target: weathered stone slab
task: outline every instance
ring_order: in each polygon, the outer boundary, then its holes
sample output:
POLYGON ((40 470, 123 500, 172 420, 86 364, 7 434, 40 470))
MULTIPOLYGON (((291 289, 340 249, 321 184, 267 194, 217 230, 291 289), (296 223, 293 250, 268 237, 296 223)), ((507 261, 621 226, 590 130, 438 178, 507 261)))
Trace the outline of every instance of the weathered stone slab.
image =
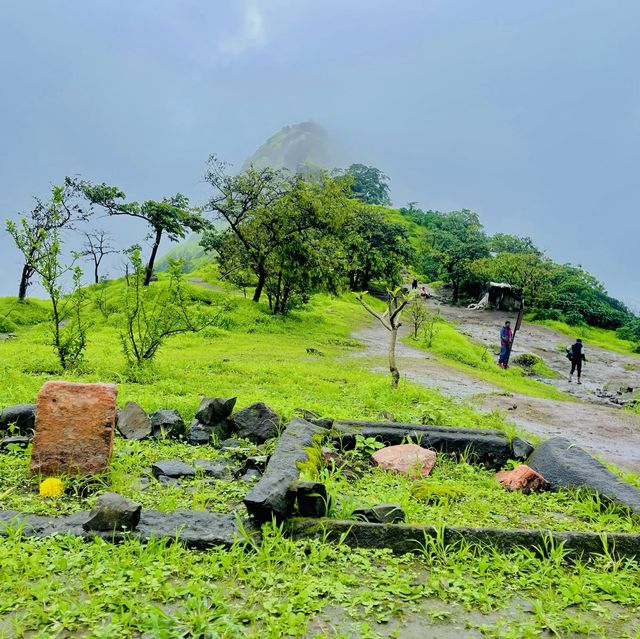
POLYGON ((7 407, 0 412, 0 432, 8 432, 11 430, 15 435, 30 436, 35 428, 35 404, 20 404, 7 407))
POLYGON ((9 450, 15 447, 26 448, 31 442, 31 438, 24 436, 13 436, 0 439, 0 451, 5 450, 9 450))
POLYGON ((640 490, 622 481, 604 465, 574 443, 564 438, 556 437, 545 441, 536 448, 529 461, 529 466, 540 474, 549 482, 551 489, 571 487, 580 488, 587 488, 597 492, 600 496, 627 507, 636 514, 640 516, 640 490))
POLYGON ((299 418, 293 418, 281 436, 276 448, 269 461, 263 476, 247 495, 244 502, 250 514, 260 521, 269 521, 274 516, 279 519, 285 518, 292 513, 295 497, 295 493, 290 490, 292 483, 298 479, 300 472, 298 464, 305 462, 308 458, 305 448, 311 446, 314 442, 314 437, 322 437, 328 432, 324 429, 299 418))
POLYGON ((404 522, 406 519, 406 514, 399 504, 379 504, 372 507, 358 508, 353 511, 353 516, 358 519, 371 523, 379 523, 386 524, 404 522))
POLYGON ((178 411, 174 409, 163 409, 154 411, 149 417, 153 437, 157 439, 164 439, 172 437, 177 437, 185 433, 186 428, 183 420, 178 411))
POLYGON ((155 477, 165 476, 170 478, 193 477, 196 475, 196 470, 191 466, 179 460, 161 460, 156 462, 152 466, 152 472, 155 477))
POLYGON ((299 514, 304 517, 326 517, 329 500, 325 484, 315 481, 299 481, 294 484, 293 491, 295 492, 299 514))
POLYGON ((30 468, 30 474, 57 475, 64 473, 84 475, 101 473, 107 470, 113 446, 117 388, 114 384, 86 384, 61 381, 50 381, 45 383, 38 394, 36 406, 36 431, 34 436, 30 468))
POLYGON ((497 469, 501 468, 512 455, 511 443, 505 434, 500 430, 418 425, 389 422, 378 422, 347 420, 336 420, 333 426, 335 440, 347 448, 355 446, 356 436, 373 437, 387 445, 398 445, 404 443, 407 437, 422 447, 459 456, 469 454, 471 461, 497 469))
POLYGON ((128 401, 123 409, 118 412, 117 425, 117 429, 124 438, 139 441, 150 437, 152 433, 152 427, 151 422, 148 416, 141 406, 134 402, 128 401))
POLYGON ((416 444, 399 444, 401 445, 388 446, 378 450, 372 455, 373 462, 385 470, 396 471, 414 477, 422 476, 425 477, 429 475, 436 463, 437 457, 435 452, 421 447, 416 444))

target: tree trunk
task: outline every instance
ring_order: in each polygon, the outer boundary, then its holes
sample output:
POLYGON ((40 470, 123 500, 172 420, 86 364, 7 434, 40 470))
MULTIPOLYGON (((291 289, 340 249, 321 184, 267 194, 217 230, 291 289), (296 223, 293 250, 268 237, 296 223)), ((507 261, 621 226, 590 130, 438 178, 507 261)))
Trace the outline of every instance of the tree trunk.
POLYGON ((25 263, 22 270, 18 297, 19 300, 24 300, 26 297, 27 290, 30 283, 30 280, 33 274, 33 269, 29 264, 25 263))
POLYGON ((162 229, 156 229, 155 239, 151 254, 147 265, 146 270, 145 278, 143 284, 145 286, 149 286, 153 272, 154 263, 160 243, 162 234, 162 229))
POLYGON ((389 366, 391 374, 392 380, 392 389, 397 387, 400 376, 399 372, 396 365, 396 361, 395 352, 398 328, 397 326, 391 328, 391 333, 389 349, 389 366))
POLYGON ((452 280, 452 303, 455 304, 458 302, 459 294, 459 282, 456 280, 452 280))
POLYGON ((254 302, 259 302, 266 280, 266 274, 261 268, 258 275, 259 279, 255 290, 253 298, 252 298, 254 302))
POLYGON ((99 282, 99 270, 98 272, 99 267, 99 263, 97 262, 95 262, 94 267, 94 274, 95 284, 98 284, 99 282))

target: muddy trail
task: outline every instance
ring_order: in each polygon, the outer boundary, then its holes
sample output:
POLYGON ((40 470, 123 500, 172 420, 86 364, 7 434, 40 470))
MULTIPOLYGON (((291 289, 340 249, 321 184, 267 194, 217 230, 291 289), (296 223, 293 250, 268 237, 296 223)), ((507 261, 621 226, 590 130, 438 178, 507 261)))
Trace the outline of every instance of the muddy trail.
MULTIPOLYGON (((564 348, 573 340, 562 334, 546 327, 524 323, 514 343, 513 358, 523 353, 534 353, 561 376, 545 381, 574 396, 577 401, 561 401, 538 398, 512 393, 449 366, 432 354, 414 348, 399 340, 397 349, 398 365, 403 378, 439 391, 445 395, 469 402, 483 410, 502 410, 522 430, 542 437, 563 436, 574 441, 602 459, 634 472, 640 473, 640 416, 622 410, 615 402, 621 395, 617 394, 620 388, 640 388, 640 359, 585 345, 588 362, 583 371, 583 385, 568 383, 568 361, 564 355, 564 348)), ((485 345, 493 352, 500 327, 506 319, 516 319, 505 313, 471 310, 441 305, 432 299, 426 303, 440 312, 444 318, 457 324, 458 329, 475 341, 485 345)), ((388 370, 386 362, 389 334, 377 321, 373 320, 353 333, 353 337, 362 341, 367 348, 354 356, 377 356, 375 370, 388 370)), ((408 330, 405 325, 400 333, 406 337, 408 330)))

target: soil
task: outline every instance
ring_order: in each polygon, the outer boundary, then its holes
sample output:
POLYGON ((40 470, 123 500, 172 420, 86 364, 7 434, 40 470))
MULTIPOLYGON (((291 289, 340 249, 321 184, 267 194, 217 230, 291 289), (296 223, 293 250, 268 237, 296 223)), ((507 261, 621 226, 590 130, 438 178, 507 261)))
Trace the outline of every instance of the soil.
MULTIPOLYGON (((532 353, 541 357, 545 364, 557 373, 559 377, 542 380, 574 397, 576 401, 547 400, 509 392, 449 366, 432 355, 399 341, 397 347, 398 367, 404 378, 462 400, 466 400, 483 410, 504 410, 521 430, 541 437, 562 436, 574 441, 593 454, 622 468, 640 473, 640 415, 621 410, 619 402, 640 387, 640 358, 620 354, 584 343, 587 362, 584 367, 582 385, 568 382, 569 363, 564 354, 572 339, 550 328, 524 322, 514 341, 513 358, 524 353, 532 353)), ((486 345, 492 353, 498 347, 499 328, 509 319, 515 324, 515 317, 504 312, 475 311, 443 304, 430 298, 426 303, 432 310, 439 310, 444 318, 457 324, 459 330, 478 343, 486 345)), ((352 335, 365 344, 366 349, 354 355, 377 356, 376 370, 386 370, 386 362, 380 358, 387 355, 389 332, 378 322, 373 320, 352 335)), ((408 335, 406 326, 401 329, 401 335, 408 335)))

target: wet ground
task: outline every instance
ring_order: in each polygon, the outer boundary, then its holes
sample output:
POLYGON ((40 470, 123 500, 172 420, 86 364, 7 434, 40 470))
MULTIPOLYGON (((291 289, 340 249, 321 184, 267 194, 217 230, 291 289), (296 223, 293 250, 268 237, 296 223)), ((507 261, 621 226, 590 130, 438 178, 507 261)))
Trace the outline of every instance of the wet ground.
MULTIPOLYGON (((563 351, 573 340, 548 327, 524 323, 514 342, 513 358, 523 353, 534 353, 561 376, 545 381, 575 397, 575 402, 544 399, 506 392, 490 383, 448 366, 433 355, 399 341, 397 346, 398 366, 403 377, 426 387, 437 389, 445 395, 468 401, 483 410, 501 409, 524 431, 543 437, 563 436, 575 441, 592 453, 620 467, 640 474, 640 416, 624 411, 615 403, 620 389, 640 389, 640 358, 620 354, 585 344, 585 351, 588 361, 583 371, 583 385, 568 382, 568 362, 563 351)), ((478 343, 485 344, 492 350, 496 345, 500 327, 506 319, 516 319, 502 312, 476 311, 444 305, 430 299, 427 304, 440 312, 444 318, 457 324, 459 330, 478 343)), ((366 345, 366 349, 356 355, 377 356, 381 359, 375 370, 385 370, 389 333, 374 319, 352 334, 366 345)), ((406 335, 409 329, 405 326, 400 333, 406 335)))

